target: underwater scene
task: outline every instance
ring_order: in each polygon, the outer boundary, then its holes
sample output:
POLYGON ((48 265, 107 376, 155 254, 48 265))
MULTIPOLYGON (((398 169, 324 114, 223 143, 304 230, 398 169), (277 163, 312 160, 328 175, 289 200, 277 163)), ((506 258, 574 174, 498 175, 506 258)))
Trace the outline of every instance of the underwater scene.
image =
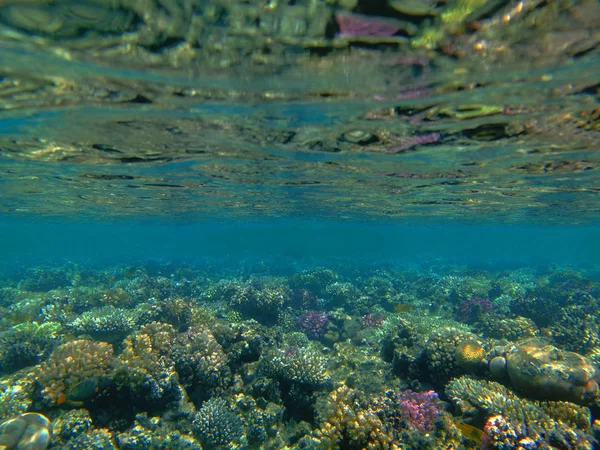
POLYGON ((428 450, 589 450, 600 448, 600 6, 599 0, 0 0, 0 450, 428 450))

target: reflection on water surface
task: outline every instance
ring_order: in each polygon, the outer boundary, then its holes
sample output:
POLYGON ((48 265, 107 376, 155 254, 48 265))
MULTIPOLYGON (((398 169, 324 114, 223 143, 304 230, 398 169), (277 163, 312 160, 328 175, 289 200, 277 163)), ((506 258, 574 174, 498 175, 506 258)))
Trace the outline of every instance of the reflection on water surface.
POLYGON ((502 221, 589 222, 598 217, 597 157, 600 116, 598 92, 600 7, 597 1, 487 1, 483 0, 427 1, 301 1, 167 0, 0 1, 1 82, 0 169, 3 194, 0 206, 4 212, 39 212, 49 214, 211 216, 267 215, 271 216, 410 217, 502 221))

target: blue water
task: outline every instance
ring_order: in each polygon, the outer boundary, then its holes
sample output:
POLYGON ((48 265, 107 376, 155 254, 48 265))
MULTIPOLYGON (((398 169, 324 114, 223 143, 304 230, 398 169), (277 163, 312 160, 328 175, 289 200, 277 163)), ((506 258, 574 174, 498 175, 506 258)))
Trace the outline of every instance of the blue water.
POLYGON ((0 223, 0 244, 3 250, 2 264, 6 267, 16 264, 33 264, 49 261, 72 261, 86 263, 142 262, 146 259, 189 261, 205 258, 240 260, 249 258, 260 259, 287 258, 309 265, 335 258, 346 258, 350 261, 372 264, 387 261, 412 264, 434 263, 439 262, 491 267, 532 266, 554 264, 582 267, 597 265, 600 248, 600 228, 592 226, 561 227, 482 225, 429 224, 409 225, 387 221, 380 223, 342 222, 312 219, 283 220, 269 219, 191 223, 162 223, 158 220, 141 220, 83 223, 42 219, 37 221, 25 220, 5 220, 0 223))

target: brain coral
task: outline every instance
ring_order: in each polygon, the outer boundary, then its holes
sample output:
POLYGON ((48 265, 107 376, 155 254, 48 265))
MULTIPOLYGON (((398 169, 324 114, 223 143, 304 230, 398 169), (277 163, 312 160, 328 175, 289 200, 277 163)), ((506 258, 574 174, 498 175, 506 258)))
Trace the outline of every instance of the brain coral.
POLYGON ((600 371, 590 360, 576 353, 566 351, 544 343, 536 339, 532 339, 522 343, 507 355, 507 364, 508 374, 513 385, 520 391, 529 396, 550 400, 564 400, 580 404, 588 404, 598 398, 598 382, 600 378, 600 371))

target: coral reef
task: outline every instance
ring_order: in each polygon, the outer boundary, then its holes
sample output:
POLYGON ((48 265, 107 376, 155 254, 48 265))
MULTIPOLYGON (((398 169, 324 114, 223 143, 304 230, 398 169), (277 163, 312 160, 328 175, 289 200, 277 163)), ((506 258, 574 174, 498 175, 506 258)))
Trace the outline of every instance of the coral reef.
POLYGON ((480 321, 485 315, 490 313, 493 309, 491 301, 487 298, 473 296, 469 298, 462 300, 459 306, 459 316, 461 320, 468 323, 480 321))
POLYGON ((171 355, 181 382, 187 389, 192 389, 197 392, 217 387, 224 387, 231 381, 231 375, 228 363, 228 358, 221 346, 207 327, 195 327, 177 336, 172 342, 171 355))
POLYGON ((12 327, 6 331, 0 333, 0 373, 16 371, 25 367, 34 365, 47 358, 54 348, 62 342, 61 327, 58 323, 50 322, 39 324, 36 322, 25 322, 12 327))
POLYGON ((85 312, 68 324, 67 327, 75 333, 81 335, 88 335, 97 340, 114 343, 119 342, 132 331, 133 331, 137 323, 137 319, 135 311, 118 308, 111 306, 104 306, 106 307, 96 308, 85 312))
POLYGON ((25 435, 39 439, 39 446, 62 450, 107 449, 188 450, 238 448, 292 449, 319 448, 377 449, 426 448, 486 449, 533 448, 546 449, 594 448, 597 425, 593 424, 599 401, 600 359, 597 317, 599 288, 577 272, 557 268, 465 273, 455 267, 396 270, 338 267, 301 270, 286 268, 286 276, 270 265, 251 263, 248 269, 222 268, 218 275, 167 264, 115 268, 108 272, 72 268, 63 271, 68 288, 34 294, 18 290, 19 280, 10 281, 2 291, 0 346, 0 442, 10 448, 25 435), (26 432, 23 424, 32 410, 52 418, 53 425, 26 432), (545 296, 556 312, 538 311, 545 296))
POLYGON ((326 367, 327 359, 319 353, 311 348, 293 347, 289 347, 270 353, 266 353, 262 356, 260 361, 261 371, 267 375, 296 384, 306 385, 314 387, 321 385, 329 380, 329 374, 326 367))
POLYGON ((123 389, 127 389, 132 403, 139 403, 147 408, 179 401, 185 396, 179 384, 179 377, 175 369, 175 363, 170 357, 171 347, 177 333, 171 325, 156 322, 142 327, 139 331, 129 336, 123 343, 123 349, 114 363, 115 373, 115 382, 123 389))
POLYGON ((477 326, 477 328, 485 337, 493 339, 506 339, 510 341, 518 341, 539 336, 540 332, 533 320, 523 317, 517 317, 513 318, 500 316, 493 314, 484 316, 477 326))
POLYGON ((204 402, 198 413, 194 417, 193 424, 194 432, 202 443, 204 448, 210 449, 228 447, 239 442, 244 434, 243 422, 241 418, 229 404, 223 398, 215 397, 204 402))
POLYGON ((52 435, 52 427, 49 419, 43 415, 38 413, 25 413, 15 418, 4 421, 0 426, 0 447, 6 450, 45 450, 49 445, 52 435))
POLYGON ((591 432, 591 414, 588 408, 565 402, 537 402, 520 398, 500 383, 476 380, 468 377, 461 377, 450 382, 446 388, 446 393, 459 408, 464 415, 472 418, 482 414, 486 433, 489 437, 492 448, 502 449, 515 448, 531 448, 526 445, 539 449, 542 444, 554 445, 558 442, 565 442, 569 444, 557 448, 591 448, 595 440, 591 432))
POLYGON ((427 369, 427 373, 436 384, 442 386, 452 378, 464 373, 465 369, 460 365, 459 361, 463 363, 476 363, 483 355, 477 344, 460 345, 466 343, 477 342, 477 338, 473 335, 454 328, 446 328, 441 330, 433 332, 429 337, 425 345, 424 352, 424 356, 427 369))
POLYGON ((588 359, 576 353, 562 350, 534 339, 520 344, 512 351, 507 354, 507 368, 509 377, 515 388, 529 396, 545 399, 564 400, 580 404, 590 404, 598 398, 599 392, 600 370, 588 359))
POLYGON ((307 311, 297 318, 297 324, 300 329, 306 333, 309 337, 313 338, 317 338, 321 337, 324 333, 326 327, 329 320, 326 312, 307 311))
POLYGON ((61 345, 53 351, 48 360, 39 365, 36 374, 36 382, 43 400, 50 405, 60 405, 66 403, 79 403, 96 395, 110 383, 112 375, 112 366, 114 358, 112 346, 108 343, 83 340, 76 340, 61 345))

